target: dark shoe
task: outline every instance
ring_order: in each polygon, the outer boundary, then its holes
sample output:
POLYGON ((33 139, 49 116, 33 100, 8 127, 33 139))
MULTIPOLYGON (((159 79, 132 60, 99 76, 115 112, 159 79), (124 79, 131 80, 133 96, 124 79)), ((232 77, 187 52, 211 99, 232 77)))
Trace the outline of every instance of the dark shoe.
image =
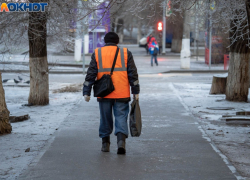
POLYGON ((109 152, 110 150, 110 137, 109 136, 107 137, 102 138, 102 147, 101 151, 105 152, 109 152))
POLYGON ((125 154, 126 153, 125 144, 126 139, 126 135, 122 134, 123 133, 118 133, 117 136, 117 145, 118 147, 117 154, 125 154))

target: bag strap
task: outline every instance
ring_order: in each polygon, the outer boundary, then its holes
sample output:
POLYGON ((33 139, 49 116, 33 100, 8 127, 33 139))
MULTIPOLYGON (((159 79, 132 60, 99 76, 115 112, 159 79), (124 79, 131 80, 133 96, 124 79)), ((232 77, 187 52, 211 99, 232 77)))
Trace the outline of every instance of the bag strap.
POLYGON ((117 48, 115 56, 111 70, 110 75, 112 76, 116 62, 119 50, 118 45, 117 48))

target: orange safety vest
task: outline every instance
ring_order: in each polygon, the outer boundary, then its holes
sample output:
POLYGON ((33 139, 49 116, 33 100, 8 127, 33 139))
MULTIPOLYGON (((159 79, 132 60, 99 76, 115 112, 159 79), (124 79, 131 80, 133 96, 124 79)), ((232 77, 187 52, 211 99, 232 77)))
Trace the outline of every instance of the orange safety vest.
MULTIPOLYGON (((103 98, 117 99, 122 98, 129 98, 130 96, 130 88, 127 71, 127 63, 128 59, 127 48, 120 48, 115 66, 112 77, 112 81, 114 85, 115 90, 113 92, 103 98)), ((110 73, 114 59, 117 48, 117 46, 106 46, 101 48, 95 49, 95 55, 98 69, 97 80, 98 80, 105 74, 110 74, 110 73)))

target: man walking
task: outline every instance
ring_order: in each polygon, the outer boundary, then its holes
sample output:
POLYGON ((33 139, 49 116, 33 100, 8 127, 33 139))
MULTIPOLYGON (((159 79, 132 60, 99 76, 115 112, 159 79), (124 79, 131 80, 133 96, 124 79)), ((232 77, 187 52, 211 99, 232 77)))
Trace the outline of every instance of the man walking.
MULTIPOLYGON (((99 103, 100 114, 100 118, 99 137, 102 138, 102 152, 110 152, 110 135, 113 130, 113 113, 115 118, 115 134, 117 137, 117 154, 126 154, 125 141, 128 136, 128 127, 127 120, 129 111, 130 91, 130 86, 134 98, 138 100, 139 96, 140 89, 137 70, 134 61, 132 54, 127 48, 120 48, 112 77, 113 82, 115 90, 108 95, 102 98, 98 97, 97 100, 99 103)), ((109 74, 113 63, 117 48, 117 44, 119 43, 119 38, 117 34, 113 32, 110 32, 105 35, 104 39, 105 43, 106 43, 104 47, 96 49, 92 55, 90 64, 87 73, 84 84, 83 91, 83 96, 87 102, 90 100, 91 90, 94 83, 97 77, 97 81, 105 74, 109 74)))

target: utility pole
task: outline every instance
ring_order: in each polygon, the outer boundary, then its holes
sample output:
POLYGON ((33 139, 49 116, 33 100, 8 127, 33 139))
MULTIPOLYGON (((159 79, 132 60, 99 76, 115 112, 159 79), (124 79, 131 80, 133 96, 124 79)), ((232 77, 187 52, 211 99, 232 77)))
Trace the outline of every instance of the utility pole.
POLYGON ((165 47, 166 43, 166 0, 164 0, 163 11, 163 28, 162 32, 163 30, 162 43, 162 54, 165 55, 166 53, 166 45, 165 47))

